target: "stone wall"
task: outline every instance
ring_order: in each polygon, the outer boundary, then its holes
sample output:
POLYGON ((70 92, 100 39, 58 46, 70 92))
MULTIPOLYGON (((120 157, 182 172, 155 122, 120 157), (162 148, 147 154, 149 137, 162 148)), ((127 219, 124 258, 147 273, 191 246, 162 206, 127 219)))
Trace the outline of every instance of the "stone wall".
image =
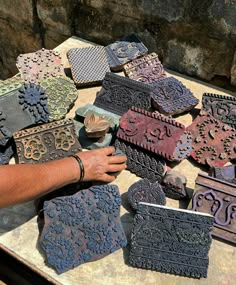
POLYGON ((236 86, 236 0, 139 0, 34 0, 8 1, 0 0, 0 77, 4 78, 16 72, 15 61, 18 54, 33 51, 42 47, 53 48, 73 34, 105 45, 119 38, 132 32, 136 32, 151 51, 156 51, 166 67, 201 79, 210 80, 217 76, 227 78, 236 86))

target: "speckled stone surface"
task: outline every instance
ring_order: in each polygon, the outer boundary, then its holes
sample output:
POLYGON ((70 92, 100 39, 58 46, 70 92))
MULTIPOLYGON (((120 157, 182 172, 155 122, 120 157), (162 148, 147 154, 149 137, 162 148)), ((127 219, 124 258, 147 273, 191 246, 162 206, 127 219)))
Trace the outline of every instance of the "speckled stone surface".
MULTIPOLYGON (((24 216, 22 214, 22 219, 21 226, 19 226, 0 237, 0 245, 10 250, 16 257, 33 269, 38 271, 46 276, 56 284, 65 285, 78 285, 78 279, 81 285, 93 284, 100 285, 108 284, 115 285, 128 285, 132 284, 139 285, 147 284, 147 280, 149 285, 216 285, 235 285, 236 275, 235 271, 236 265, 236 248, 216 240, 213 240, 209 256, 209 266, 207 279, 196 280, 185 277, 175 276, 152 271, 134 268, 128 266, 128 250, 119 250, 104 258, 95 262, 84 264, 73 270, 57 276, 54 270, 46 266, 43 258, 38 249, 38 244, 39 230, 36 216, 27 222, 23 221, 24 216)), ((121 220, 129 242, 133 221, 133 216, 128 210, 127 191, 130 185, 139 180, 140 178, 126 170, 123 170, 113 183, 119 186, 122 198, 121 215, 121 220)), ((233 94, 222 89, 217 89, 212 86, 171 71, 167 71, 167 75, 171 75, 182 81, 193 93, 199 100, 204 92, 226 95, 233 94)), ((177 171, 187 177, 187 190, 193 191, 195 184, 195 180, 199 171, 199 166, 191 161, 186 159, 173 167, 177 171)), ((80 96, 67 116, 73 118, 76 109, 94 101, 96 93, 100 88, 99 86, 80 90, 80 96)), ((92 44, 74 37, 72 37, 56 48, 62 54, 62 61, 65 67, 69 67, 66 54, 69 49, 75 47, 84 47, 92 44)), ((183 116, 179 116, 176 120, 187 126, 192 123, 192 115, 188 113, 183 116)), ((167 198, 167 206, 178 208, 182 208, 187 206, 178 201, 167 198)), ((14 217, 12 217, 10 208, 6 217, 10 223, 14 223, 14 217)), ((17 217, 20 218, 22 208, 17 213, 17 217)), ((201 109, 201 102, 196 107, 201 109)))

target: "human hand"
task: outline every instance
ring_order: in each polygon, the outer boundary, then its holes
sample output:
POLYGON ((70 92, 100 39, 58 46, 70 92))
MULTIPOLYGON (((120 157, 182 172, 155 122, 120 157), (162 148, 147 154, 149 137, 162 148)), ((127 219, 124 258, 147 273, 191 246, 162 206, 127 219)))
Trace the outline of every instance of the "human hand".
POLYGON ((116 151, 114 147, 106 147, 99 149, 93 150, 77 153, 77 156, 79 156, 84 166, 84 177, 83 181, 90 181, 94 180, 106 182, 111 182, 116 178, 111 174, 114 173, 119 172, 126 168, 126 160, 127 160, 126 156, 122 156, 118 155, 111 156, 112 153, 116 151))

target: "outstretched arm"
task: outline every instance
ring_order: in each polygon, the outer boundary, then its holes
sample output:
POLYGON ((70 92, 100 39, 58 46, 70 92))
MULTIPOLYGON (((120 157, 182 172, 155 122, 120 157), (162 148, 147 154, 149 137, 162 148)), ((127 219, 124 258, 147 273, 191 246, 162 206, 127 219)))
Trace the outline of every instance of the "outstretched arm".
MULTIPOLYGON (((20 203, 31 200, 71 183, 77 182, 80 176, 80 168, 78 163, 74 157, 68 157, 59 160, 46 163, 31 165, 33 164, 10 165, 0 166, 0 207, 6 207, 10 205, 20 203)), ((82 152, 77 154, 80 158, 84 166, 84 181, 89 181, 96 180, 106 182, 111 182, 116 178, 106 173, 110 172, 117 172, 126 168, 125 164, 126 160, 126 156, 109 156, 116 150, 112 147, 108 147, 106 148, 82 152)))

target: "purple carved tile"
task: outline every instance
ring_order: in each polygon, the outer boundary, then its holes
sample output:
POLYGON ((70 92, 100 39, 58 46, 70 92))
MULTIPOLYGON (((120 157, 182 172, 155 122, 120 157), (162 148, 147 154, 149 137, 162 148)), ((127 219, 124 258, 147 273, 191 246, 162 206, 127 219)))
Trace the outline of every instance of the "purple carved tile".
POLYGON ((101 83, 106 73, 110 71, 106 52, 104 47, 100 46, 93 46, 95 47, 78 48, 74 48, 70 49, 67 55, 71 68, 72 76, 74 81, 77 86, 87 85, 91 85, 101 83))
POLYGON ((162 65, 156 53, 150 53, 152 54, 145 55, 139 58, 133 60, 129 63, 128 63, 124 66, 124 70, 127 76, 131 79, 142 82, 148 84, 150 84, 156 81, 161 79, 166 78, 166 74, 162 65))
POLYGON ((228 165, 230 166, 216 167, 212 168, 210 172, 210 175, 218 179, 226 181, 233 184, 236 184, 236 165, 228 165))
POLYGON ((44 203, 44 208, 45 224, 40 239, 40 244, 45 253, 47 259, 47 263, 55 269, 60 274, 76 267, 84 263, 100 259, 109 254, 121 248, 126 246, 127 242, 126 237, 120 219, 120 210, 121 200, 117 185, 101 185, 99 186, 94 186, 88 189, 80 191, 72 196, 59 197, 44 203))
POLYGON ((128 36, 109 45, 105 47, 108 57, 110 68, 115 71, 121 70, 126 63, 143 55, 148 53, 148 49, 146 47, 141 41, 135 34, 132 34, 128 36))
POLYGON ((52 50, 48 50, 43 48, 43 49, 37 51, 33 53, 21 54, 17 57, 16 65, 20 73, 23 80, 27 82, 33 82, 40 83, 40 81, 49 77, 64 76, 64 70, 60 54, 56 51, 52 50))
POLYGON ((169 160, 177 161, 181 161, 189 156, 192 150, 192 137, 190 133, 185 131, 185 126, 173 120, 157 114, 153 113, 134 107, 132 107, 129 111, 124 114, 120 119, 120 124, 119 129, 117 133, 117 137, 123 140, 131 143, 144 149, 161 156, 169 160))
POLYGON ((128 78, 111 73, 107 73, 104 79, 102 84, 102 88, 97 94, 94 103, 95 106, 99 107, 116 114, 121 115, 128 111, 132 106, 140 107, 141 108, 147 110, 151 107, 151 92, 152 88, 146 84, 141 83, 128 78))
POLYGON ((56 121, 46 124, 41 125, 31 128, 15 132, 13 136, 15 141, 19 163, 38 163, 45 162, 62 158, 81 151, 81 147, 79 143, 75 132, 75 128, 72 119, 63 119, 65 120, 56 121))
POLYGON ((140 202, 134 220, 131 238, 131 247, 129 259, 129 263, 133 266, 141 268, 159 271, 165 273, 180 275, 196 278, 207 277, 208 266, 209 262, 208 252, 209 252, 212 240, 210 234, 214 218, 206 214, 201 214, 191 211, 176 209, 158 205, 140 202))
POLYGON ((167 171, 161 183, 162 187, 163 190, 167 197, 178 200, 187 197, 186 186, 187 181, 186 177, 173 170, 168 170, 170 171, 167 171))
POLYGON ((209 213, 214 216, 214 226, 212 235, 226 241, 236 244, 236 186, 233 184, 199 173, 196 180, 195 193, 192 200, 192 210, 199 212, 209 213))
POLYGON ((164 79, 153 82, 152 102, 152 106, 156 109, 162 113, 166 115, 172 115, 182 113, 189 110, 193 109, 197 105, 199 101, 196 97, 193 96, 192 92, 183 85, 180 81, 173 77, 169 77, 164 79))
POLYGON ((236 98, 231 96, 226 96, 208 93, 204 93, 202 99, 202 108, 203 110, 208 112, 209 113, 215 118, 220 121, 231 126, 231 127, 236 128, 236 98))
POLYGON ((163 191, 161 185, 157 182, 152 183, 147 179, 146 178, 138 181, 131 185, 128 190, 128 200, 133 209, 137 210, 139 202, 145 202, 154 204, 165 205, 166 203, 165 193, 163 191))
POLYGON ((149 179, 153 183, 157 181, 160 182, 165 174, 166 170, 166 164, 164 159, 156 154, 134 145, 126 141, 124 141, 120 139, 116 139, 115 142, 115 147, 120 149, 127 157, 127 169, 134 173, 138 176, 140 177, 149 179))

